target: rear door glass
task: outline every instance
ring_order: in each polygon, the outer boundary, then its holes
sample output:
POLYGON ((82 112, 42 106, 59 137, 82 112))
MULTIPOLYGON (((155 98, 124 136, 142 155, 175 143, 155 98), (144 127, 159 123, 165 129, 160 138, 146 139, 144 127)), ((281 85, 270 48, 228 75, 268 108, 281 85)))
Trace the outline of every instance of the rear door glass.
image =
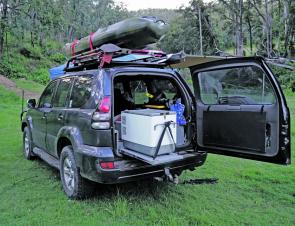
POLYGON ((84 75, 76 78, 74 82, 71 94, 69 106, 71 108, 95 108, 95 104, 94 101, 91 101, 91 95, 93 88, 93 76, 89 75, 84 75))
POLYGON ((205 104, 228 104, 241 105, 274 104, 276 100, 274 94, 273 89, 268 79, 263 71, 259 67, 255 66, 244 66, 240 67, 221 69, 208 71, 199 73, 198 78, 200 86, 200 95, 201 101, 205 104))
POLYGON ((68 97, 68 96, 72 81, 72 78, 63 78, 65 79, 61 79, 56 92, 53 102, 53 106, 56 107, 65 107, 66 105, 66 101, 68 97))

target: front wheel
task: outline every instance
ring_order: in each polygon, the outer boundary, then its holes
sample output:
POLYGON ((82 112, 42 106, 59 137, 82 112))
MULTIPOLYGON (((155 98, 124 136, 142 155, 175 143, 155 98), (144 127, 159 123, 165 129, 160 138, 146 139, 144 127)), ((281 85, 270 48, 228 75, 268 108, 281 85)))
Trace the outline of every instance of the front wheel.
POLYGON ((24 129, 23 136, 23 153, 25 158, 29 160, 32 160, 34 157, 32 145, 32 141, 30 132, 28 128, 29 127, 25 127, 24 129))
POLYGON ((72 146, 67 146, 62 149, 62 150, 60 158, 60 172, 61 180, 63 187, 64 191, 69 198, 74 199, 81 199, 86 198, 86 197, 91 195, 92 191, 92 186, 89 181, 88 181, 82 177, 81 176, 74 157, 72 146))

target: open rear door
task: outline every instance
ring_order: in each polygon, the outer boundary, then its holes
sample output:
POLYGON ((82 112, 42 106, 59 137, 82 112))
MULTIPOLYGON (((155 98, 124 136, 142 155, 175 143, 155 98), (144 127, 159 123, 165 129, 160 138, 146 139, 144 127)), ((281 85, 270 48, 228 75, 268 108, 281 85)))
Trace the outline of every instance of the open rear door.
POLYGON ((290 164, 290 119, 289 110, 285 98, 277 80, 262 58, 234 58, 215 61, 202 64, 190 67, 196 99, 197 141, 199 150, 204 150, 212 153, 252 159, 280 164, 290 164))

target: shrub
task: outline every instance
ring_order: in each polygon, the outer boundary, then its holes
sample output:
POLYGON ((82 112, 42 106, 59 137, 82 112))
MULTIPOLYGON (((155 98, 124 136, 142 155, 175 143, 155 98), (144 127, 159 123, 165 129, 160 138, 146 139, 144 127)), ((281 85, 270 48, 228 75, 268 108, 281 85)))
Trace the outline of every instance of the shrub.
POLYGON ((34 70, 33 70, 29 77, 29 79, 35 81, 39 83, 44 84, 48 83, 49 79, 50 79, 49 74, 49 73, 48 69, 42 68, 38 68, 34 70))
POLYGON ((56 53, 49 56, 49 58, 50 60, 55 62, 58 63, 64 63, 66 59, 64 55, 60 53, 56 53))

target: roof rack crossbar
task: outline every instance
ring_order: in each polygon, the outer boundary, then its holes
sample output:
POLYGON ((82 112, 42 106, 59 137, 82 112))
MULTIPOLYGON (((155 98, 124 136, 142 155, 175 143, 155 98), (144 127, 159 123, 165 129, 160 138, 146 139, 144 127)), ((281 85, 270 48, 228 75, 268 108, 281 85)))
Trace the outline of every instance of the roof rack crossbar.
POLYGON ((167 54, 161 51, 153 50, 133 50, 122 48, 112 44, 104 44, 98 48, 88 51, 72 57, 69 59, 64 70, 65 71, 72 71, 80 69, 84 69, 93 68, 97 65, 97 67, 107 67, 111 65, 120 65, 141 66, 158 67, 162 68, 176 61, 180 61, 185 56, 182 52, 180 53, 167 55, 167 54), (121 60, 111 61, 106 62, 109 64, 104 64, 104 55, 111 55, 111 59, 117 58, 129 54, 134 54, 147 55, 148 57, 136 59, 132 59, 128 61, 119 61, 121 60))

